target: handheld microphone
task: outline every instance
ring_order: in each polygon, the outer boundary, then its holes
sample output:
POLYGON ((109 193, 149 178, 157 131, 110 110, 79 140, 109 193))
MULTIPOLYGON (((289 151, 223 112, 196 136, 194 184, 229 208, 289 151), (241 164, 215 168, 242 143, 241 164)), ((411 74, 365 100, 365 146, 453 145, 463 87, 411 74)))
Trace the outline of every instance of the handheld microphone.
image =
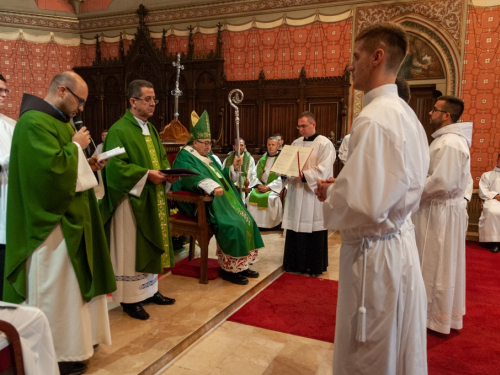
MULTIPOLYGON (((78 132, 83 126, 83 122, 80 116, 76 115, 73 118, 73 122, 75 127, 77 130, 78 132)), ((91 154, 90 150, 90 146, 88 145, 86 148, 87 155, 90 156, 91 154)), ((91 140, 92 142, 92 139, 91 140)))

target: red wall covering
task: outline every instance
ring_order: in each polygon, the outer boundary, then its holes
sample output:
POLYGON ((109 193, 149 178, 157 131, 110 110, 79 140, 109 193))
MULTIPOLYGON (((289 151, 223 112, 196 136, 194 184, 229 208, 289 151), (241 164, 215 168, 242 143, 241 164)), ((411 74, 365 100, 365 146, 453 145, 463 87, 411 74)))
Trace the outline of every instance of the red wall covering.
MULTIPOLYGON (((301 68, 305 66, 307 77, 315 77, 339 75, 349 61, 352 36, 352 19, 333 24, 316 22, 302 27, 281 26, 270 30, 252 29, 240 33, 223 31, 223 54, 226 59, 225 70, 228 80, 251 80, 257 78, 262 69, 267 79, 276 79, 297 77, 301 68)), ((469 7, 464 55, 464 66, 462 80, 462 94, 466 107, 463 118, 474 122, 474 130, 471 157, 472 173, 476 187, 481 174, 491 169, 496 164, 496 157, 500 151, 500 113, 499 109, 500 93, 500 31, 500 7, 488 8, 469 7)), ((0 71, 7 79, 12 92, 4 112, 8 116, 17 118, 22 93, 27 92, 43 97, 53 76, 76 65, 90 65, 95 58, 95 45, 82 45, 75 47, 65 47, 54 42, 46 43, 30 43, 21 38, 15 41, 0 40, 0 71)), ((195 53, 205 54, 216 47, 216 35, 194 34, 195 53)), ((168 36, 167 47, 169 52, 188 52, 188 37, 168 36)), ((101 43, 102 58, 118 57, 118 43, 101 43)), ((131 41, 125 41, 125 51, 129 48, 131 41)), ((161 45, 161 40, 154 40, 157 46, 161 45)))
POLYGON ((490 8, 479 8, 469 7, 468 13, 465 46, 464 65, 462 81, 462 97, 465 102, 464 120, 475 122, 471 152, 471 171, 476 187, 478 186, 478 180, 484 172, 492 169, 496 164, 497 156, 500 151, 500 113, 499 109, 500 101, 500 34, 499 30, 500 18, 500 7, 490 8))

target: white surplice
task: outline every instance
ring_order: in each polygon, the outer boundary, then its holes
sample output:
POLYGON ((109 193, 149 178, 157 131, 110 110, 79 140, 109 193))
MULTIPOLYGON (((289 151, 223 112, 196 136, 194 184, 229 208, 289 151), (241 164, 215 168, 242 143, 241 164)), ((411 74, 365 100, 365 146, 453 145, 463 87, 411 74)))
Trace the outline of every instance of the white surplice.
MULTIPOLYGON (((50 234, 28 259, 27 263, 28 283, 26 304, 40 308, 45 314, 49 322, 53 338, 57 361, 84 361, 93 355, 93 345, 101 343, 111 346, 111 336, 110 332, 106 296, 102 295, 95 297, 88 303, 83 300, 75 273, 69 257, 66 242, 63 235, 61 224, 57 224, 50 234)), ((76 186, 76 192, 84 191, 98 184, 82 150, 78 144, 78 174, 76 186)))
POLYGON ((326 230, 323 221, 323 212, 322 208, 323 204, 316 198, 314 191, 316 189, 318 179, 327 179, 333 176, 333 166, 336 156, 335 150, 331 141, 326 137, 319 135, 312 141, 304 141, 304 137, 296 139, 291 146, 314 148, 309 158, 304 166, 303 171, 306 180, 305 184, 299 177, 288 177, 286 181, 287 191, 286 200, 282 224, 282 229, 290 229, 296 232, 309 233, 326 230))
POLYGON ((342 237, 333 370, 334 375, 370 374, 384 375, 427 375, 426 350, 426 298, 410 214, 417 210, 429 163, 427 139, 422 126, 412 109, 398 97, 396 85, 392 84, 373 89, 364 96, 364 108, 353 123, 349 146, 349 158, 333 185, 329 188, 323 208, 326 227, 339 230, 342 237))
MULTIPOLYGON (((271 190, 268 200, 268 205, 266 209, 259 209, 257 206, 249 204, 250 194, 246 199, 247 208, 257 224, 258 228, 273 228, 282 222, 283 213, 282 204, 279 195, 283 186, 282 179, 279 177, 267 185, 271 190)), ((256 183, 265 185, 270 173, 270 171, 276 159, 277 155, 272 157, 268 156, 267 158, 265 167, 260 180, 256 183)), ((255 167, 254 175, 257 176, 257 167, 255 167)))
POLYGON ((6 244, 6 211, 7 201, 8 179, 8 175, 10 156, 10 151, 13 132, 16 122, 4 115, 0 113, 0 165, 1 169, 0 174, 0 244, 6 244))
POLYGON ((484 201, 483 208, 479 222, 479 242, 500 242, 500 202, 495 199, 496 195, 500 194, 500 167, 495 167, 492 171, 486 172, 482 175, 479 185, 479 197, 484 201))
POLYGON ((469 151, 472 135, 472 123, 465 122, 445 126, 432 134, 433 140, 430 147, 430 165, 419 209, 412 217, 414 224, 422 271, 427 294, 427 327, 435 331, 446 334, 450 333, 450 328, 461 329, 465 307, 465 243, 468 219, 466 210, 464 210, 464 198, 470 179, 470 156, 469 151))
MULTIPOLYGON (((53 340, 49 324, 45 315, 39 308, 31 306, 24 306, 0 301, 0 319, 13 325, 19 333, 22 350, 24 369, 25 375, 38 375, 59 374, 58 366, 54 348, 53 340)), ((0 350, 10 345, 0 332, 0 350)))
POLYGON ((342 162, 344 164, 346 163, 348 155, 349 144, 350 134, 347 134, 344 138, 339 148, 339 158, 342 162))

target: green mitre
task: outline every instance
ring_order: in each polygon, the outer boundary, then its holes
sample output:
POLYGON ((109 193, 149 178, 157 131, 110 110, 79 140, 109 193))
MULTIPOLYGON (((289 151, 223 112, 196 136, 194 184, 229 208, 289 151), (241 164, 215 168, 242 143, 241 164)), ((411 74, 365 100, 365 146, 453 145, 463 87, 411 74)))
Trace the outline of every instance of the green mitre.
POLYGON ((205 110, 202 114, 200 118, 194 110, 191 115, 191 120, 190 139, 188 140, 188 144, 194 140, 205 139, 211 139, 210 125, 209 118, 207 111, 205 110))

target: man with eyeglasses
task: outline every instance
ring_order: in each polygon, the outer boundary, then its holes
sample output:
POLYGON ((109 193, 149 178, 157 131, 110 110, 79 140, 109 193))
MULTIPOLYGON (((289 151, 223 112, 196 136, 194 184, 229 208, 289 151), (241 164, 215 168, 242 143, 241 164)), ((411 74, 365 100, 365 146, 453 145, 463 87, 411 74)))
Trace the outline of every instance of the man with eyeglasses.
POLYGON ((100 202, 101 213, 109 241, 111 256, 118 289, 112 295, 113 301, 121 303, 124 312, 134 319, 147 320, 150 316, 144 309, 143 304, 150 303, 161 305, 171 305, 175 303, 174 299, 166 297, 159 292, 158 277, 162 269, 174 266, 174 254, 169 228, 169 212, 167 204, 166 193, 176 178, 167 176, 160 171, 169 169, 170 165, 157 130, 148 120, 153 114, 158 103, 152 83, 144 80, 134 80, 128 86, 128 99, 130 107, 122 118, 112 125, 104 141, 103 150, 107 151, 119 147, 125 148, 126 152, 109 160, 102 174, 106 194, 100 202))
POLYGON ((429 163, 428 146, 425 132, 413 110, 399 97, 395 80, 408 48, 408 36, 402 26, 395 23, 384 22, 371 25, 361 30, 355 38, 351 66, 354 90, 364 91, 363 108, 352 124, 348 159, 336 179, 318 182, 318 198, 322 200, 326 226, 340 231, 342 242, 340 251, 339 282, 333 366, 333 373, 337 375, 366 374, 384 374, 427 375, 425 314, 426 304, 425 289, 420 268, 411 215, 418 207, 429 163))
MULTIPOLYGON (((180 190, 198 193, 206 193, 214 196, 213 202, 207 206, 207 220, 212 226, 217 242, 217 253, 222 279, 238 285, 245 285, 249 282, 248 278, 259 278, 259 273, 250 269, 249 266, 258 260, 258 250, 264 246, 258 227, 251 215, 246 209, 237 189, 230 178, 229 165, 221 169, 213 157, 208 153, 211 147, 211 134, 208 114, 205 110, 200 117, 193 111, 191 118, 191 135, 187 143, 178 154, 174 163, 174 168, 183 168, 196 172, 198 176, 184 177, 173 185, 173 190, 180 190)), ((179 205, 184 214, 193 215, 193 208, 179 205)), ((234 169, 241 167, 242 157, 235 158, 232 165, 234 169)))
POLYGON ((101 343, 111 344, 106 294, 114 291, 116 287, 106 239, 93 187, 98 185, 93 172, 103 167, 106 162, 95 162, 91 167, 83 151, 90 143, 90 134, 84 126, 77 133, 69 122, 82 108, 89 91, 84 80, 74 72, 65 72, 54 77, 44 100, 25 93, 21 104, 20 115, 13 136, 9 169, 9 184, 7 214, 7 240, 4 295, 4 301, 38 306, 45 314, 51 328, 60 374, 80 374, 86 371, 87 366, 82 362, 93 356, 93 345, 101 343))
POLYGON ((293 142, 292 146, 314 148, 302 172, 302 177, 287 177, 286 181, 287 187, 287 192, 282 224, 283 229, 287 229, 286 234, 283 264, 285 272, 307 273, 312 277, 317 277, 328 269, 328 239, 327 230, 323 223, 322 203, 317 200, 314 192, 318 180, 333 177, 333 166, 336 156, 334 146, 329 139, 317 133, 314 113, 307 111, 299 115, 297 128, 301 136, 293 142))
MULTIPOLYGON (((8 173, 10 156, 10 152, 12 137, 16 121, 0 113, 0 300, 2 300, 5 255, 6 231, 6 211, 7 201, 8 173)), ((0 110, 4 109, 7 96, 10 92, 7 88, 7 81, 0 73, 0 110)))
POLYGON ((470 179, 470 158, 469 149, 471 145, 473 124, 469 122, 458 122, 464 110, 464 101, 454 96, 448 95, 439 97, 433 108, 429 113, 431 125, 435 131, 432 135, 434 139, 430 146, 430 165, 419 209, 412 217, 420 259, 422 272, 427 294, 427 328, 448 335, 451 329, 462 329, 465 310, 465 244, 468 219, 464 198, 470 179))

